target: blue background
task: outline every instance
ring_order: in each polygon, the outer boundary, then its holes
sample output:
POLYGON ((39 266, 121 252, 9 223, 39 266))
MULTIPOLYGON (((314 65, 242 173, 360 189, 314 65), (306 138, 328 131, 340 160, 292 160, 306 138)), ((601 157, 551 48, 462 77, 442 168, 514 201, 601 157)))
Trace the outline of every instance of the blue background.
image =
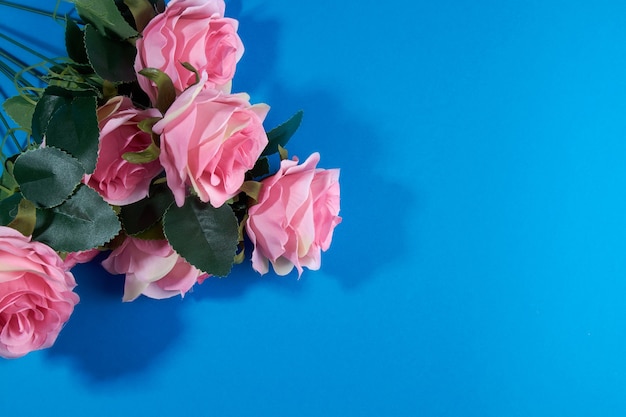
MULTIPOLYGON (((337 228, 332 248, 324 254, 322 270, 284 277, 258 276, 247 263, 235 269, 229 278, 208 280, 184 298, 121 304, 122 278, 108 276, 96 264, 76 268, 81 302, 53 348, 16 360, 0 360, 1 415, 169 416, 622 416, 626 413, 626 8, 624 1, 430 1, 230 0, 226 14, 240 19, 240 34, 247 48, 234 82, 234 91, 249 91, 253 101, 272 105, 266 127, 272 127, 302 107, 306 118, 289 151, 303 158, 318 149, 323 168, 341 167, 343 223, 337 228)), ((31 27, 20 13, 2 9, 0 24, 29 32, 61 55, 61 28, 41 18, 31 27)))

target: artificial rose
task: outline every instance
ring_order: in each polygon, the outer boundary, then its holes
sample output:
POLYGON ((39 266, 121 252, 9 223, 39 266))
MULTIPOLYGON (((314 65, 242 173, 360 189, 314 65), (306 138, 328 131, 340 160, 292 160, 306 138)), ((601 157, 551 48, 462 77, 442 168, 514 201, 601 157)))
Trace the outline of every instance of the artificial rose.
POLYGON ((151 180, 163 170, 157 160, 143 164, 131 163, 122 158, 123 153, 143 151, 152 143, 151 135, 139 129, 138 123, 147 118, 160 117, 160 112, 155 109, 140 110, 135 108, 128 97, 118 96, 111 99, 97 111, 100 131, 99 152, 95 170, 92 174, 85 175, 84 182, 99 193, 111 205, 126 205, 140 200, 147 196, 151 180))
POLYGON ((101 251, 97 249, 88 250, 76 252, 71 252, 66 255, 64 261, 64 269, 69 270, 75 266, 75 265, 89 262, 95 258, 101 251))
POLYGON ((127 237, 121 245, 112 251, 108 258, 102 262, 103 267, 111 274, 126 274, 123 301, 132 301, 142 294, 151 298, 160 299, 168 298, 179 294, 183 296, 197 282, 201 282, 209 276, 187 262, 175 252, 166 240, 145 240, 127 237))
POLYGON ((65 269, 63 262, 57 253, 49 247, 39 242, 32 241, 18 232, 8 227, 0 226, 0 356, 7 358, 17 358, 35 350, 43 349, 52 346, 63 326, 69 318, 79 300, 78 295, 72 291, 76 284, 73 275, 65 269))
POLYGON ((168 186, 174 194, 177 206, 183 206, 188 186, 192 186, 202 202, 209 202, 215 207, 219 207, 238 193, 245 179, 245 173, 254 166, 268 142, 262 123, 270 107, 265 104, 258 104, 250 106, 248 94, 226 94, 216 90, 202 88, 207 76, 204 73, 201 82, 181 94, 167 111, 163 119, 154 125, 153 131, 160 135, 161 152, 160 161, 165 170, 168 186))
MULTIPOLYGON (((240 38, 237 34, 238 22, 233 19, 224 17, 225 5, 224 0, 171 0, 164 12, 152 19, 142 32, 142 36, 136 42, 137 54, 134 66, 137 72, 148 67, 159 69, 171 78, 176 89, 180 92, 195 83, 195 74, 183 67, 181 63, 188 62, 197 70, 208 74, 207 88, 214 88, 230 92, 230 84, 235 72, 236 64, 242 56, 244 48, 240 38)), ((155 84, 147 78, 140 75, 138 79, 142 88, 155 104, 157 92, 155 84)))
POLYGON ((319 270, 321 262, 321 251, 325 251, 329 248, 335 226, 342 221, 338 215, 340 207, 339 169, 327 170, 316 168, 320 158, 318 153, 313 153, 302 165, 298 165, 298 159, 281 161, 280 168, 276 174, 263 180, 258 203, 249 208, 249 217, 246 223, 246 231, 254 246, 252 257, 252 267, 263 275, 269 271, 268 259, 272 264, 277 275, 287 275, 295 265, 300 275, 305 267, 312 270, 319 270))

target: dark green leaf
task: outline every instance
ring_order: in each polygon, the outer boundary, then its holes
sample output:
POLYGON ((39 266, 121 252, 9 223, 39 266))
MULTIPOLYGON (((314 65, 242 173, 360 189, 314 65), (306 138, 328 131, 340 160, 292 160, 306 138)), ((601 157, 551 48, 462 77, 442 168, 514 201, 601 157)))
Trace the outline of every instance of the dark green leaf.
POLYGON ((166 184, 159 184, 151 188, 149 197, 132 204, 121 207, 120 217, 125 229, 128 234, 138 234, 148 229, 159 221, 168 208, 174 201, 173 195, 166 184))
POLYGON ((9 224, 14 219, 17 214, 19 204, 22 199, 21 194, 17 193, 11 196, 0 201, 0 225, 5 226, 9 224))
POLYGON ((95 28, 99 31, 101 35, 105 36, 109 34, 114 34, 118 37, 123 40, 138 36, 137 31, 128 24, 115 4, 114 0, 73 0, 80 17, 89 23, 93 24, 95 28))
POLYGON ((32 135, 37 143, 41 143, 46 132, 52 115, 63 105, 71 102, 71 99, 65 97, 54 95, 49 95, 44 93, 44 94, 38 102, 35 109, 32 119, 32 135))
POLYGON ((200 270, 216 276, 226 276, 231 270, 236 252, 238 241, 238 225, 237 220, 230 206, 225 204, 218 208, 201 202, 196 197, 189 197, 181 208, 173 204, 166 212, 164 218, 164 231, 168 240, 176 252, 200 270))
POLYGON ((99 133, 96 111, 96 97, 75 97, 68 102, 67 99, 60 104, 50 119, 46 132, 46 144, 63 150, 78 159, 88 174, 92 173, 95 169, 98 151, 99 133))
POLYGON ((30 132, 31 130, 32 117, 35 109, 35 104, 22 96, 15 96, 5 100, 2 106, 5 111, 18 126, 30 132))
POLYGON ((252 178, 256 178, 261 177, 268 174, 270 169, 268 160, 266 157, 262 157, 257 160, 257 161, 252 169, 248 172, 249 174, 252 178))
POLYGON ((85 172, 79 161, 61 150, 51 147, 45 147, 26 152, 20 155, 15 162, 14 175, 20 186, 21 193, 38 207, 47 208, 59 205, 69 197, 80 182, 85 172))
POLYGON ((156 14, 155 10, 151 3, 147 0, 124 0, 124 3, 127 5, 133 16, 137 30, 141 32, 149 22, 156 14))
POLYGON ((96 29, 92 25, 88 24, 85 28, 85 43, 89 60, 96 73, 105 80, 117 82, 131 82, 136 80, 136 74, 133 67, 136 54, 136 48, 128 42, 120 41, 104 36, 96 29))
POLYGON ((45 90, 42 96, 35 107, 32 119, 32 135, 37 143, 41 143, 47 131, 50 121, 55 113, 62 107, 70 105, 72 101, 75 97, 94 97, 95 92, 90 90, 82 91, 71 91, 60 86, 50 85, 45 90))
POLYGON ((299 127, 301 123, 304 111, 300 110, 293 115, 289 120, 271 130, 267 134, 269 142, 268 144, 262 153, 264 156, 273 154, 279 151, 278 146, 285 147, 287 143, 299 127))
POLYGON ((57 251, 73 252, 91 249, 105 244, 117 235, 121 228, 118 218, 110 205, 106 203, 98 193, 85 185, 80 185, 74 195, 62 204, 51 209, 37 209, 37 223, 33 238, 50 246, 57 251))
POLYGON ((68 55, 73 61, 83 64, 88 64, 89 62, 86 51, 84 39, 84 33, 71 18, 67 18, 66 21, 65 40, 66 48, 68 55))

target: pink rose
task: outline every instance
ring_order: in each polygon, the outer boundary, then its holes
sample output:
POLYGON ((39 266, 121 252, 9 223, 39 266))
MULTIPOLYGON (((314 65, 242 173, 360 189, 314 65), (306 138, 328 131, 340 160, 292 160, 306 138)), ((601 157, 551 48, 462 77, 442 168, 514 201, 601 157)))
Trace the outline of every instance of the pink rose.
MULTIPOLYGON (((230 93, 230 84, 235 72, 236 64, 243 54, 243 45, 237 33, 238 22, 230 18, 224 18, 225 4, 223 0, 171 0, 164 12, 152 19, 143 31, 142 36, 136 41, 137 53, 134 67, 137 72, 148 67, 156 68, 166 73, 172 80, 176 89, 180 92, 195 83, 195 74, 183 67, 180 63, 187 62, 201 73, 205 71, 208 75, 207 88, 221 89, 230 93)), ((154 83, 147 78, 139 75, 138 80, 143 90, 156 102, 156 88, 154 83)))
POLYGON ((253 268, 262 274, 269 272, 268 259, 272 264, 277 275, 287 275, 295 266, 301 275, 304 266, 314 271, 320 268, 321 260, 321 251, 326 251, 330 245, 334 228, 342 221, 338 215, 340 204, 339 169, 325 170, 316 168, 320 155, 314 152, 302 165, 297 165, 298 160, 283 160, 277 173, 263 180, 258 203, 249 208, 249 217, 246 224, 247 233, 254 246, 252 257, 253 268))
POLYGON ((62 260, 55 251, 42 243, 33 241, 11 228, 0 226, 0 356, 7 358, 17 358, 35 350, 43 349, 52 346, 63 326, 69 318, 80 298, 72 291, 76 284, 73 275, 65 269, 62 260))
POLYGON ((245 173, 253 167, 268 142, 262 123, 269 109, 265 104, 250 105, 248 94, 229 95, 212 89, 203 89, 203 83, 207 80, 204 74, 202 81, 179 96, 160 121, 154 125, 153 132, 160 134, 161 148, 160 161, 165 170, 168 186, 174 194, 177 206, 183 206, 188 185, 192 187, 203 202, 209 202, 215 207, 219 207, 238 193, 245 179, 245 173))
POLYGON ((208 274, 201 272, 187 262, 174 251, 166 240, 145 240, 127 237, 121 245, 112 251, 108 258, 102 262, 103 267, 111 274, 126 274, 123 301, 132 301, 142 294, 151 298, 160 299, 168 298, 179 294, 183 296, 197 282, 201 282, 208 277, 208 274))
POLYGON ((67 254, 64 260, 64 269, 68 270, 72 269, 75 265, 89 262, 95 258, 101 251, 97 249, 92 249, 90 250, 75 252, 71 252, 67 254))
POLYGON ((148 147, 152 142, 151 136, 138 128, 138 123, 147 118, 162 116, 157 109, 139 110, 133 107, 131 100, 127 97, 118 96, 111 99, 104 105, 98 109, 98 116, 100 133, 99 152, 95 170, 92 174, 85 176, 84 182, 99 193, 111 205, 125 205, 138 201, 147 196, 151 180, 163 170, 158 161, 142 164, 131 163, 122 158, 123 153, 141 151, 148 147))

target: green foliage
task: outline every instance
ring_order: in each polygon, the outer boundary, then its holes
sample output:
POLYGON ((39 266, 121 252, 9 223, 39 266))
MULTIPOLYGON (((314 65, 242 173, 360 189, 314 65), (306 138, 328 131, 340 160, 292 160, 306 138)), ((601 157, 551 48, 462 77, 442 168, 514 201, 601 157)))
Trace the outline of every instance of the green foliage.
POLYGON ((174 101, 176 98, 176 90, 170 77, 160 70, 153 68, 145 68, 139 71, 139 74, 145 76, 156 84, 158 93, 156 106, 163 115, 174 101))
POLYGON ((96 28, 101 35, 106 36, 113 34, 122 40, 138 37, 139 33, 128 24, 115 4, 114 0, 73 0, 79 15, 85 22, 90 23, 96 28))
POLYGON ((77 63, 85 64, 89 64, 84 38, 84 33, 75 22, 70 18, 66 18, 65 42, 66 48, 69 58, 70 58, 77 63))
POLYGON ((160 221, 166 211, 174 201, 173 195, 166 184, 159 184, 151 187, 149 196, 135 203, 121 207, 120 218, 125 229, 126 233, 133 235, 141 233, 147 230, 160 221))
POLYGON ((136 55, 136 48, 130 43, 110 38, 101 34, 93 25, 89 24, 85 28, 85 42, 88 58, 95 72, 101 77, 106 80, 116 82, 131 82, 136 80, 136 74, 133 66, 136 55))
POLYGON ((0 225, 5 226, 12 222, 16 216, 18 212, 19 203, 22 199, 21 194, 17 193, 1 200, 0 201, 0 225))
POLYGON ((269 174, 270 170, 269 163, 267 157, 260 157, 255 164, 255 165, 248 173, 251 178, 256 178, 264 176, 269 174))
POLYGON ((304 111, 300 110, 293 115, 289 120, 271 130, 267 134, 269 142, 262 154, 264 156, 273 154, 279 152, 279 146, 284 147, 299 127, 301 123, 304 111))
POLYGON ((0 201, 13 195, 19 191, 19 187, 12 174, 12 167, 10 173, 7 167, 0 178, 0 201))
POLYGON ((22 195, 39 207, 46 208, 57 206, 67 199, 80 182, 85 172, 79 161, 61 150, 51 147, 44 147, 23 153, 15 160, 14 176, 19 185, 22 195))
POLYGON ((124 2, 129 9, 133 16, 137 30, 141 32, 152 18, 154 17, 156 13, 151 3, 147 0, 124 0, 124 2))
POLYGON ((25 236, 31 236, 34 230, 36 222, 36 209, 32 202, 26 199, 22 199, 18 205, 18 209, 17 214, 14 218, 7 226, 10 227, 20 232, 25 236))
POLYGON ((9 98, 5 100, 2 106, 5 111, 14 122, 21 128, 31 133, 31 126, 32 118, 35 108, 35 104, 31 101, 28 100, 22 95, 9 98))
POLYGON ((45 134, 47 145, 61 149, 77 159, 83 166, 88 175, 94 171, 97 159, 99 131, 96 113, 96 99, 91 91, 71 91, 53 86, 49 86, 35 108, 32 125, 33 137, 40 143, 45 134))
POLYGON ((164 218, 164 232, 169 242, 177 253, 200 270, 216 276, 226 276, 231 270, 236 252, 238 241, 238 222, 230 206, 225 204, 218 208, 201 202, 194 196, 187 198, 183 207, 177 207, 174 203, 166 212, 164 218))
POLYGON ((45 243, 58 251, 70 252, 86 250, 101 246, 113 239, 121 231, 121 226, 116 214, 110 205, 104 201, 98 193, 90 188, 81 184, 73 195, 62 204, 51 209, 37 209, 37 222, 33 236, 35 240, 45 243))

